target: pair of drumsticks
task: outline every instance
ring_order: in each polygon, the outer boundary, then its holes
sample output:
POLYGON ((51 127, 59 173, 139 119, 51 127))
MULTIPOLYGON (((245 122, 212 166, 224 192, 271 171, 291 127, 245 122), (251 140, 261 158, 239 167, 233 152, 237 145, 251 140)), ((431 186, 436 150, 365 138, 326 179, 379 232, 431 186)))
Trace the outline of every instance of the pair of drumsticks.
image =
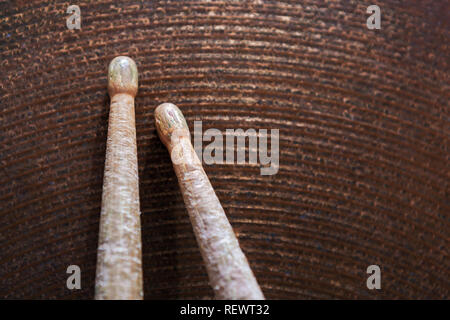
MULTIPOLYGON (((134 101, 138 88, 138 74, 135 62, 128 57, 120 56, 111 61, 108 71, 108 91, 111 98, 100 222, 95 295, 95 299, 143 299, 143 292, 141 237, 137 156, 134 101)), ((239 245, 238 241, 197 155, 194 151, 190 138, 190 133, 184 117, 179 108, 173 104, 163 103, 155 109, 155 121, 158 135, 170 153, 174 168, 193 228, 208 274, 211 285, 217 299, 264 299, 262 292, 239 245)))

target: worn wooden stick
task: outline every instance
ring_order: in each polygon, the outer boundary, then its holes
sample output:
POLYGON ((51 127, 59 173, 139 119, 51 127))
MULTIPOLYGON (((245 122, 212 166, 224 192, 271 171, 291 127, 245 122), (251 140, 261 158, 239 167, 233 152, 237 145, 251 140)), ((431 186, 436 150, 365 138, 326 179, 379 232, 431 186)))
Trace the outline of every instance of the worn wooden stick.
POLYGON ((174 104, 164 103, 155 110, 155 121, 159 137, 169 150, 181 190, 200 250, 207 269, 210 282, 218 299, 264 299, 263 294, 251 270, 247 260, 240 247, 237 239, 199 159, 196 154, 191 143, 189 129, 181 112, 174 104))
POLYGON ((95 296, 96 299, 143 299, 143 292, 141 251, 141 237, 138 176, 134 100, 138 87, 138 74, 135 62, 127 57, 122 56, 112 59, 108 71, 108 89, 111 100, 108 131, 104 177, 97 262, 95 296))

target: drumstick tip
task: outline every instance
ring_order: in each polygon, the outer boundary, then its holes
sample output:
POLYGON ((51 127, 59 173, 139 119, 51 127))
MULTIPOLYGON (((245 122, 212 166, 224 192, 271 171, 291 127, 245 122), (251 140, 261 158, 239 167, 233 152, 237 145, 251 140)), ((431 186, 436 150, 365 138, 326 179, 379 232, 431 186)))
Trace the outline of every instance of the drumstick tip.
POLYGON ((133 59, 126 56, 117 56, 110 62, 108 70, 108 89, 110 96, 120 93, 124 93, 129 94, 134 97, 136 96, 138 87, 138 74, 137 67, 133 59))
POLYGON ((171 138, 174 131, 177 131, 179 134, 190 137, 189 129, 187 125, 186 121, 180 109, 175 105, 171 103, 163 103, 158 106, 155 110, 154 117, 155 115, 155 123, 157 130, 159 136, 163 143, 168 147, 171 142, 171 138))

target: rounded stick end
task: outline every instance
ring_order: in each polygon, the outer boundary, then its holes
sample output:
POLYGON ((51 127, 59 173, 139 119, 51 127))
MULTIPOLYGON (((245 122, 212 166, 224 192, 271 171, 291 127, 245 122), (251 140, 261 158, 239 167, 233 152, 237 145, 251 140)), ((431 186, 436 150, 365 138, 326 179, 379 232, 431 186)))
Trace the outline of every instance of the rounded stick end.
POLYGON ((155 117, 155 123, 159 137, 164 144, 169 147, 172 142, 172 138, 175 132, 178 137, 183 136, 187 136, 190 138, 189 128, 188 127, 185 119, 180 109, 175 105, 171 103, 163 103, 156 108, 154 113, 155 117))
POLYGON ((137 67, 133 59, 125 56, 117 56, 110 62, 108 70, 108 91, 111 97, 116 94, 123 93, 129 94, 134 97, 136 96, 138 87, 138 74, 137 67))

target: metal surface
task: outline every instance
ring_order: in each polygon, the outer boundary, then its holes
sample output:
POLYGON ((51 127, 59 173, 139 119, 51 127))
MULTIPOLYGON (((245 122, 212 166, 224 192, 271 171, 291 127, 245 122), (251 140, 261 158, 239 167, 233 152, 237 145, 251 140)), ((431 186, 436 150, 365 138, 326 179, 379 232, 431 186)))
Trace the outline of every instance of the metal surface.
POLYGON ((209 298, 213 296, 167 152, 157 137, 153 117, 154 108, 162 102, 173 102, 182 109, 192 133, 194 120, 203 120, 203 128, 280 129, 280 169, 275 176, 261 176, 259 168, 246 165, 205 165, 205 169, 267 299, 330 298, 449 298, 449 104, 449 1, 377 1, 382 13, 381 30, 368 30, 366 25, 368 1, 334 1, 212 1, 140 2, 136 1, 81 3, 81 30, 67 30, 67 1, 52 5, 42 1, 0 2, 0 97, 0 298, 93 298, 98 231, 109 105, 106 72, 109 61, 118 54, 133 57, 140 71, 139 92, 135 101, 143 244, 144 296, 148 298, 209 298), (382 267, 382 290, 368 290, 366 268, 374 263, 382 267), (67 267, 74 264, 82 268, 82 290, 66 289, 67 267))

